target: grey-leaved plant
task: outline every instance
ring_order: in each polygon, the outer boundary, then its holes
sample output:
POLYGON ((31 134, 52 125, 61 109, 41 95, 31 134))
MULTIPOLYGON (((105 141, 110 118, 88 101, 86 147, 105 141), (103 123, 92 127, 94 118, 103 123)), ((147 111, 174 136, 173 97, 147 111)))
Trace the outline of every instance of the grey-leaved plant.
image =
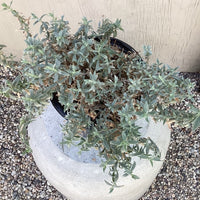
POLYGON ((111 45, 110 41, 110 37, 117 37, 117 30, 122 30, 121 21, 117 19, 114 23, 107 19, 103 19, 99 24, 97 30, 93 30, 91 22, 84 17, 76 34, 71 34, 69 24, 63 17, 57 18, 53 14, 49 14, 38 17, 34 14, 31 14, 35 24, 40 23, 40 28, 37 35, 32 35, 29 26, 30 21, 20 14, 9 5, 2 3, 4 10, 8 10, 19 20, 21 29, 24 33, 26 46, 23 58, 19 61, 14 60, 14 56, 6 56, 1 50, 6 46, 0 45, 0 55, 1 67, 8 67, 17 72, 18 76, 13 80, 5 80, 3 86, 1 86, 1 94, 7 97, 22 100, 28 114, 21 119, 20 128, 20 132, 25 143, 27 142, 27 125, 44 110, 45 105, 47 105, 53 94, 57 93, 58 100, 64 107, 64 111, 67 111, 67 117, 68 121, 62 130, 66 133, 63 141, 67 144, 74 144, 78 139, 81 152, 94 147, 99 150, 99 156, 103 158, 101 165, 104 171, 108 168, 111 178, 110 182, 106 181, 111 187, 111 191, 116 187, 118 187, 117 182, 119 175, 119 168, 124 169, 124 176, 130 175, 134 179, 139 178, 134 173, 134 169, 136 165, 132 158, 134 156, 149 160, 151 163, 155 160, 160 160, 160 152, 157 146, 150 138, 142 137, 139 131, 140 127, 136 124, 136 120, 143 117, 148 121, 149 116, 155 120, 170 121, 176 121, 179 125, 186 126, 193 123, 194 130, 198 128, 200 119, 199 109, 189 104, 186 110, 177 110, 173 106, 186 98, 193 101, 193 92, 194 84, 189 79, 185 79, 179 76, 176 70, 157 61, 153 64, 148 63, 151 52, 149 47, 144 47, 144 60, 135 52, 124 52, 116 45, 111 45), (44 19, 49 17, 49 21, 44 19), (87 134, 82 134, 85 132, 90 132, 87 134))

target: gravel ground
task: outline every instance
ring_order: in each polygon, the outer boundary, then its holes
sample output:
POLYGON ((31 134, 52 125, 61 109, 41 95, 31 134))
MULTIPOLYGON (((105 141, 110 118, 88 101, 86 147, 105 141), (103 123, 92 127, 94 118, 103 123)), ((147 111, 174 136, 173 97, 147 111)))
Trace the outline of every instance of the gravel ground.
MULTIPOLYGON (((31 154, 24 154, 25 149, 18 134, 17 128, 19 123, 19 119, 24 113, 23 106, 18 102, 9 100, 3 97, 0 97, 0 176, 0 200, 25 200, 29 199, 34 200, 38 199, 41 200, 68 200, 64 197, 49 184, 39 170, 36 165, 31 154)), ((200 200, 200 136, 199 130, 191 134, 190 130, 182 129, 172 126, 172 137, 167 156, 161 171, 154 182, 149 189, 140 200, 200 200)), ((200 84, 200 73, 183 73, 184 76, 190 78, 200 84)), ((200 100, 199 85, 196 86, 196 104, 200 107, 200 100)), ((11 78, 12 74, 9 72, 4 72, 0 71, 0 82, 4 77, 11 78)))

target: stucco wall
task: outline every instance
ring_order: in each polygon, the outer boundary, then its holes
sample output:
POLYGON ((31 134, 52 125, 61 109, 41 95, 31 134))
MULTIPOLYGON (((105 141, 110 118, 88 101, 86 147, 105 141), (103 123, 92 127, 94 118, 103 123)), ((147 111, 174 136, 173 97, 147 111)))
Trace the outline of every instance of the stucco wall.
MULTIPOLYGON (((200 0, 117 0, 37 0, 13 0, 13 7, 19 11, 24 13, 25 16, 29 16, 31 12, 39 16, 45 13, 53 12, 58 16, 65 15, 65 18, 69 21, 72 28, 73 33, 76 29, 83 16, 93 20, 93 24, 97 26, 99 20, 101 20, 103 16, 114 20, 118 18, 122 19, 122 24, 124 31, 119 34, 118 38, 128 43, 142 53, 143 45, 150 45, 154 54, 152 60, 159 57, 159 60, 174 67, 180 66, 180 71, 200 71, 200 0)), ((0 25, 1 29, 0 34, 0 44, 7 44, 7 50, 11 51, 19 56, 22 54, 22 50, 24 46, 22 33, 18 29, 19 27, 16 19, 15 19, 6 11, 0 11, 0 25)), ((10 0, 0 0, 1 3, 5 2, 9 4, 10 0)))

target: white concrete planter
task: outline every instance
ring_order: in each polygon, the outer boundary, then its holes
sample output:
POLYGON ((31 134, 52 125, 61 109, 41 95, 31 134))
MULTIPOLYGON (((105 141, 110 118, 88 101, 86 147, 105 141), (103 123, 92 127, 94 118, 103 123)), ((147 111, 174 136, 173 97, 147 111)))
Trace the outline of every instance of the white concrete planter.
POLYGON ((62 134, 60 124, 64 122, 64 120, 50 104, 45 111, 45 112, 29 125, 28 130, 30 138, 30 145, 32 149, 34 158, 37 165, 48 181, 59 191, 71 200, 136 200, 142 196, 148 189, 159 172, 160 170, 166 154, 170 140, 170 131, 167 125, 164 125, 160 122, 156 123, 151 120, 149 125, 144 125, 145 135, 151 137, 161 150, 161 161, 155 162, 153 168, 149 161, 137 159, 137 165, 135 169, 135 174, 141 178, 137 180, 135 180, 129 177, 120 177, 118 183, 120 185, 124 185, 124 186, 114 190, 114 192, 109 195, 109 186, 103 180, 110 180, 110 176, 103 172, 101 167, 99 167, 98 159, 95 151, 87 153, 84 153, 83 158, 76 156, 75 149, 68 149, 63 152, 60 143, 62 138, 62 134))

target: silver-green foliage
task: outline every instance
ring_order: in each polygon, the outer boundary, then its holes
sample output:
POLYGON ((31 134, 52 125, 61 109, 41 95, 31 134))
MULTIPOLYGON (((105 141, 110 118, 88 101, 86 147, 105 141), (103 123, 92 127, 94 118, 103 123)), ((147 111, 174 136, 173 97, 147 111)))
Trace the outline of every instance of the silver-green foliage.
POLYGON ((5 80, 5 84, 1 89, 1 93, 10 98, 19 98, 24 104, 28 114, 21 119, 21 132, 26 138, 26 126, 35 117, 43 111, 44 107, 52 97, 53 93, 57 92, 59 101, 67 112, 68 123, 64 125, 65 139, 64 143, 71 144, 77 141, 81 151, 86 151, 92 147, 96 147, 99 151, 99 154, 102 158, 102 164, 103 170, 109 169, 109 173, 112 178, 111 182, 107 182, 111 187, 111 192, 117 185, 118 171, 121 167, 124 171, 124 176, 131 175, 134 179, 138 178, 133 172, 136 164, 131 157, 137 156, 144 159, 149 159, 151 163, 155 160, 160 160, 160 153, 155 143, 149 138, 141 137, 139 130, 141 128, 136 125, 136 120, 143 117, 148 121, 149 116, 155 120, 170 121, 175 121, 184 126, 195 120, 195 128, 199 127, 196 121, 199 121, 199 111, 197 108, 188 106, 188 110, 177 110, 172 106, 186 98, 193 100, 192 90, 194 86, 190 81, 179 76, 176 70, 164 65, 158 61, 152 65, 148 63, 151 52, 149 47, 144 48, 144 57, 143 61, 138 55, 133 53, 127 54, 123 53, 119 48, 110 45, 110 36, 117 37, 117 30, 122 30, 119 19, 113 23, 108 19, 102 20, 96 31, 91 27, 91 22, 84 17, 76 34, 71 34, 69 24, 63 17, 57 18, 52 14, 44 15, 39 18, 32 13, 34 24, 39 23, 41 24, 39 32, 36 36, 30 33, 29 20, 22 16, 10 6, 6 4, 2 4, 5 10, 10 10, 13 15, 17 17, 26 36, 26 47, 24 51, 24 57, 18 62, 13 60, 1 53, 1 60, 4 67, 9 67, 18 72, 19 75, 12 81, 5 80), (49 16, 49 21, 43 20, 49 16), (95 40, 99 37, 99 41, 95 40))

